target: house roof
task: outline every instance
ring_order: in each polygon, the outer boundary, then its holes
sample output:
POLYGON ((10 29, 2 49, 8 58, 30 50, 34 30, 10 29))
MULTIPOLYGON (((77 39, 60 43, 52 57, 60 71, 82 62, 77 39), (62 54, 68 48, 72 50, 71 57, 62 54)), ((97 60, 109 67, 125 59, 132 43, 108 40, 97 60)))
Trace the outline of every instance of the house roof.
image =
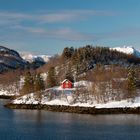
POLYGON ((66 79, 61 82, 62 84, 67 81, 71 82, 73 84, 70 80, 66 79))

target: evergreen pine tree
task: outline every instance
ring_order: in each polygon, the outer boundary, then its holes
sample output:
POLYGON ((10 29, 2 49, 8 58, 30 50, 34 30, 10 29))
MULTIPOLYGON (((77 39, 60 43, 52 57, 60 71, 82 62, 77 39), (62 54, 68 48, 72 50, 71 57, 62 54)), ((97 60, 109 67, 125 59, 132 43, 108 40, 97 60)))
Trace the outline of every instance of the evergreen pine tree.
POLYGON ((71 72, 67 72, 65 78, 66 79, 70 80, 73 84, 74 82, 74 78, 71 72))
POLYGON ((34 91, 34 79, 30 72, 27 72, 25 76, 24 82, 23 89, 24 94, 26 94, 30 93, 34 91))
POLYGON ((41 91, 45 89, 45 86, 44 81, 40 74, 37 74, 35 77, 34 82, 34 86, 35 92, 41 91))
POLYGON ((134 98, 136 94, 136 74, 134 68, 131 68, 131 66, 128 70, 127 83, 128 97, 130 98, 134 98))
POLYGON ((67 69, 66 70, 65 79, 67 79, 71 81, 73 84, 74 80, 74 77, 72 71, 72 67, 70 63, 69 62, 67 69))
POLYGON ((35 76, 34 83, 34 89, 36 93, 36 97, 38 101, 39 104, 41 104, 42 96, 42 92, 45 88, 44 80, 43 79, 40 74, 38 74, 35 76))
POLYGON ((50 67, 50 68, 48 72, 47 81, 47 87, 49 88, 57 85, 57 80, 56 76, 55 67, 50 67))
POLYGON ((72 56, 74 52, 74 48, 72 47, 68 48, 70 47, 65 47, 67 48, 64 48, 62 55, 62 56, 64 59, 65 60, 66 60, 72 57, 72 56))

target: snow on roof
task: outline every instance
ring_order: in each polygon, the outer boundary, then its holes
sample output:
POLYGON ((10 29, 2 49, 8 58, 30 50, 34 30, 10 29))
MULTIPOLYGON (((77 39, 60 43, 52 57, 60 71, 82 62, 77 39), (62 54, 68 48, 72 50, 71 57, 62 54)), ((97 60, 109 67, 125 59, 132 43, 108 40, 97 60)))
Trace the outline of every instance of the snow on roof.
POLYGON ((67 81, 71 82, 72 83, 70 80, 66 79, 61 82, 62 83, 63 83, 67 81))

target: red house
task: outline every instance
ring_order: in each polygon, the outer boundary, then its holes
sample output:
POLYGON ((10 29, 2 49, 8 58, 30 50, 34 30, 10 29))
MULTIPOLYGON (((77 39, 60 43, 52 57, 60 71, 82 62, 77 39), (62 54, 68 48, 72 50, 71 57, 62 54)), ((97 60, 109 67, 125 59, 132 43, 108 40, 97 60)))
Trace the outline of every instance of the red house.
POLYGON ((61 87, 65 89, 66 88, 73 88, 73 84, 70 80, 66 79, 62 82, 61 87))

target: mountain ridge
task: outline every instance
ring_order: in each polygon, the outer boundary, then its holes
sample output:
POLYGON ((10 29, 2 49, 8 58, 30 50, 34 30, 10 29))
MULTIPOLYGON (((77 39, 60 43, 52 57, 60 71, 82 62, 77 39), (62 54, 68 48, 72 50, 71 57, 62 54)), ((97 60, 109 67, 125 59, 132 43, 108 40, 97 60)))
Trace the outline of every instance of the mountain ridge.
POLYGON ((4 47, 5 46, 0 46, 0 73, 10 70, 11 70, 19 68, 24 68, 27 63, 24 59, 22 59, 17 51, 4 47))
MULTIPOLYGON (((28 60, 23 58, 25 57, 21 58, 23 57, 16 51, 12 49, 6 48, 8 47, 0 46, 0 73, 2 73, 10 70, 14 70, 19 68, 20 69, 31 68, 35 69, 45 64, 46 63, 45 61, 45 57, 47 62, 47 57, 45 55, 43 56, 44 55, 40 56, 32 56, 32 59, 34 60, 30 61, 26 61, 28 60)), ((49 57, 48 60, 49 62, 49 57)))
POLYGON ((114 50, 127 54, 130 54, 135 56, 139 58, 140 58, 140 51, 131 46, 125 46, 121 47, 117 47, 111 48, 109 49, 114 50))
MULTIPOLYGON (((24 67, 33 68, 37 68, 43 65, 48 62, 51 58, 53 56, 47 55, 34 55, 31 53, 23 54, 11 49, 7 48, 3 46, 0 46, 0 73, 10 70, 16 69, 19 68, 26 68, 24 67)), ((86 65, 83 66, 86 66, 87 65, 92 68, 94 64, 98 63, 96 59, 98 59, 100 64, 101 63, 106 64, 110 64, 110 63, 106 56, 109 51, 110 50, 114 51, 113 53, 114 57, 116 55, 118 55, 118 52, 122 53, 124 53, 120 55, 126 58, 123 54, 125 54, 128 55, 130 55, 129 54, 134 56, 132 59, 132 57, 128 59, 130 63, 135 63, 135 62, 139 64, 139 60, 136 60, 136 58, 140 59, 140 51, 131 46, 118 47, 112 48, 101 47, 97 47, 97 49, 92 50, 92 46, 86 46, 84 50, 83 48, 84 53, 80 53, 81 50, 83 50, 79 48, 79 54, 84 56, 84 57, 88 57, 86 61, 86 58, 85 61, 86 65), (98 53, 99 54, 92 58, 92 56, 90 55, 96 54, 98 53), (114 54, 116 50, 116 54, 114 55, 114 54), (85 56, 85 53, 86 53, 87 56, 85 56), (90 58, 91 56, 91 60, 87 60, 90 59, 90 58), (91 54, 92 53, 94 54, 91 54), (100 58, 101 57, 103 58, 100 58)), ((111 58, 110 62, 111 60, 112 62, 111 63, 119 64, 121 62, 119 62, 120 60, 116 57, 113 62, 111 58)), ((83 59, 83 58, 83 56, 79 56, 82 57, 79 59, 83 59)), ((68 51, 72 51, 70 50, 68 49, 68 51)), ((77 55, 76 53, 75 51, 75 55, 77 55)), ((119 55, 118 57, 118 58, 120 57, 119 55)), ((66 49, 65 51, 67 51, 66 49)), ((66 53, 67 55, 67 52, 66 53)), ((80 65, 79 66, 80 68, 80 65)))
POLYGON ((40 61, 45 62, 45 63, 49 61, 51 57, 50 55, 43 55, 45 54, 41 55, 35 55, 31 53, 20 53, 21 57, 26 61, 27 61, 31 63, 35 61, 40 61))

